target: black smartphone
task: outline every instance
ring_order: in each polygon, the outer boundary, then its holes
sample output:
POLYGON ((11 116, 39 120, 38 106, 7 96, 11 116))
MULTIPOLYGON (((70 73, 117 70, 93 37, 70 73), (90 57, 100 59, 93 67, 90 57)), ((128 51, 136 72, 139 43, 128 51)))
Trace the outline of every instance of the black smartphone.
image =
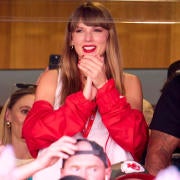
POLYGON ((51 54, 49 57, 49 67, 48 65, 49 69, 58 69, 60 64, 61 56, 62 55, 56 54, 51 54))

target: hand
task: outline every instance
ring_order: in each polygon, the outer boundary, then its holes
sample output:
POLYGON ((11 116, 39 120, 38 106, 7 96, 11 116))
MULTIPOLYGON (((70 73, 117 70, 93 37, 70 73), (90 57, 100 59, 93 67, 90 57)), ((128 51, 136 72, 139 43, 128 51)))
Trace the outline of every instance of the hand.
POLYGON ((96 96, 97 92, 97 90, 94 86, 91 79, 89 78, 91 77, 87 77, 87 80, 83 83, 85 83, 83 91, 83 95, 84 95, 86 99, 90 100, 94 100, 96 96))
POLYGON ((41 151, 36 159, 31 162, 21 166, 19 166, 13 171, 14 179, 25 179, 31 176, 35 173, 41 170, 54 164, 55 163, 61 158, 67 159, 69 156, 74 154, 76 150, 78 150, 77 146, 75 145, 76 141, 76 139, 66 136, 64 136, 58 140, 50 145, 50 146, 46 148, 41 151))
POLYGON ((36 160, 38 164, 42 164, 40 165, 44 167, 42 168, 48 167, 52 165, 58 161, 59 159, 60 158, 67 159, 69 156, 74 154, 77 149, 77 146, 75 145, 76 141, 76 139, 66 136, 64 136, 58 140, 50 145, 50 146, 42 150, 40 154, 39 155, 36 160))
POLYGON ((104 58, 97 55, 93 56, 94 55, 84 55, 86 56, 82 56, 82 57, 79 61, 78 66, 82 73, 83 74, 87 77, 89 77, 92 81, 94 86, 98 89, 102 87, 107 81, 105 66, 104 62, 104 58))

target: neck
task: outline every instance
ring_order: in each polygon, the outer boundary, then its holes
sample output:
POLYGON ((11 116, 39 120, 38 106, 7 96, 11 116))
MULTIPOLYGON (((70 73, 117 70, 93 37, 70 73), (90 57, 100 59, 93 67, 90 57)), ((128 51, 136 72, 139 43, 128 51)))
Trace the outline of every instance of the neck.
POLYGON ((18 139, 14 137, 12 137, 12 145, 14 149, 15 155, 17 159, 31 159, 32 157, 29 152, 28 148, 25 141, 22 140, 24 139, 18 139))

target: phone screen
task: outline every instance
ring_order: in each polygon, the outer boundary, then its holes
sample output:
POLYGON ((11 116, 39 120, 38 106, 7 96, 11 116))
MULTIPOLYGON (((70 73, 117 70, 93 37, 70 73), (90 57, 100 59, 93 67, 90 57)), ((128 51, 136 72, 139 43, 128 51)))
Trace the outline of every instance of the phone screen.
POLYGON ((59 68, 60 61, 61 57, 62 56, 57 54, 53 54, 49 56, 49 69, 55 69, 59 68))

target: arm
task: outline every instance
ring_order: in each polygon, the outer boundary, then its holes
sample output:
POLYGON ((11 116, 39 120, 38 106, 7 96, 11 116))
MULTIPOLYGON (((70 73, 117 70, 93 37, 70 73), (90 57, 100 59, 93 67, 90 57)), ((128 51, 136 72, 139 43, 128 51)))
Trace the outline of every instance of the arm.
POLYGON ((84 97, 82 92, 80 91, 71 95, 67 97, 65 102, 58 110, 54 110, 53 107, 56 88, 57 84, 58 76, 57 70, 51 70, 43 73, 40 78, 36 93, 35 102, 31 110, 28 114, 24 123, 22 131, 22 135, 26 140, 27 144, 32 156, 36 157, 39 150, 48 146, 62 136, 65 135, 73 136, 74 135, 82 130, 86 121, 90 115, 95 105, 94 103, 88 100, 84 97))
POLYGON ((178 146, 180 142, 179 138, 177 138, 169 134, 164 133, 160 131, 154 130, 152 130, 151 133, 150 140, 149 138, 148 150, 147 152, 145 166, 147 170, 148 170, 150 174, 155 175, 162 169, 166 168, 169 164, 170 166, 172 154, 173 152, 178 146))
POLYGON ((113 139, 122 147, 127 151, 131 153, 135 160, 139 161, 145 148, 147 143, 148 133, 148 128, 143 115, 141 111, 134 109, 131 108, 125 97, 120 95, 119 91, 116 89, 114 81, 111 79, 101 88, 99 89, 96 97, 99 110, 100 113, 103 121, 113 139))
POLYGON ((52 144, 47 148, 43 149, 39 156, 33 161, 29 163, 16 168, 14 172, 14 175, 16 179, 25 179, 31 176, 35 173, 43 169, 52 165, 58 161, 60 159, 58 158, 67 159, 71 154, 72 156, 77 149, 77 148, 76 144, 75 146, 76 140, 72 138, 67 136, 63 136, 62 138, 52 144))
POLYGON ((152 132, 150 138, 148 147, 147 151, 146 160, 145 164, 148 171, 153 174, 155 175, 161 169, 166 167, 170 164, 171 158, 173 152, 178 146, 180 142, 179 137, 180 139, 180 130, 179 132, 180 123, 179 118, 180 120, 180 112, 179 114, 180 106, 180 75, 172 80, 164 90, 159 99, 155 109, 152 121, 150 125, 151 130, 152 132))
POLYGON ((36 157, 39 150, 44 148, 48 146, 55 141, 64 135, 72 136, 81 131, 83 128, 86 121, 91 114, 95 106, 93 102, 86 100, 81 92, 77 92, 67 97, 65 102, 63 106, 61 106, 58 110, 54 110, 51 104, 46 101, 36 101, 33 106, 31 110, 28 114, 24 122, 22 130, 22 134, 25 139, 31 154, 34 157, 36 157))
POLYGON ((52 106, 54 103, 55 94, 57 85, 58 77, 58 71, 56 70, 47 70, 39 77, 38 82, 38 84, 35 96, 35 101, 42 100, 48 101, 52 106))
POLYGON ((131 74, 125 73, 124 74, 124 80, 125 92, 127 101, 131 106, 131 108, 136 109, 142 111, 143 96, 141 82, 137 76, 131 74))

